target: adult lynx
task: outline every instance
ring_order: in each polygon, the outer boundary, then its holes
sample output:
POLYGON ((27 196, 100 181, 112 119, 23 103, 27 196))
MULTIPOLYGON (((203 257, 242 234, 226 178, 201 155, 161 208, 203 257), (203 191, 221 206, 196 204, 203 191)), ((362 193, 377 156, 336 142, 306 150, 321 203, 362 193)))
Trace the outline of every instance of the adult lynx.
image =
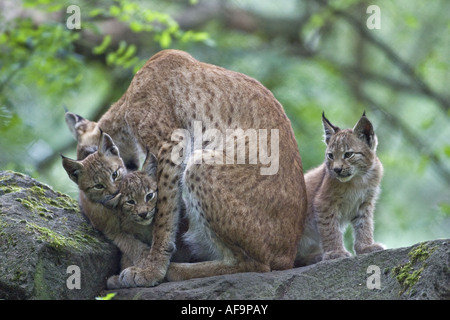
MULTIPOLYGON (((120 279, 123 286, 152 286, 157 284, 167 275, 169 281, 239 272, 260 272, 292 268, 301 233, 306 207, 306 197, 301 160, 290 123, 281 106, 271 93, 257 81, 247 76, 212 65, 199 62, 183 51, 165 50, 155 55, 138 71, 124 95, 101 118, 97 123, 90 123, 90 133, 98 136, 101 130, 109 134, 115 141, 127 167, 137 168, 138 149, 148 149, 158 157, 158 210, 155 217, 153 244, 146 262, 139 267, 131 267, 122 271, 120 279), (260 162, 254 164, 249 161, 249 151, 245 152, 246 164, 231 164, 215 165, 204 160, 224 156, 219 151, 208 149, 206 144, 195 144, 182 156, 186 158, 181 163, 172 161, 173 152, 183 137, 172 134, 178 129, 183 129, 195 136, 194 124, 201 123, 201 132, 214 129, 224 134, 227 129, 255 129, 276 130, 278 141, 271 136, 267 137, 270 143, 277 143, 277 173, 272 175, 262 175, 260 170, 266 166, 260 162), (190 223, 189 238, 203 242, 217 259, 213 261, 187 264, 168 263, 175 248, 175 238, 182 202, 182 187, 186 194, 186 208, 190 223)), ((267 152, 258 144, 258 153, 267 152)))
POLYGON ((377 139, 371 123, 364 113, 353 129, 342 130, 328 122, 323 113, 322 118, 325 134, 325 141, 327 145, 325 162, 320 166, 305 173, 308 202, 308 209, 304 232, 298 250, 296 265, 310 264, 322 259, 327 260, 351 255, 344 247, 342 236, 342 232, 350 221, 354 229, 354 249, 357 254, 370 252, 384 249, 383 245, 373 242, 373 213, 378 195, 383 171, 381 163, 376 155, 377 139))

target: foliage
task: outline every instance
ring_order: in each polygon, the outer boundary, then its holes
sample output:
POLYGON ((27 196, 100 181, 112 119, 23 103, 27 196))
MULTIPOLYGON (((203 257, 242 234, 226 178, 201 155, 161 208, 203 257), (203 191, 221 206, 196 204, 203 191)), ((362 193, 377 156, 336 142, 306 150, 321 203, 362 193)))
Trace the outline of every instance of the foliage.
POLYGON ((109 293, 104 296, 96 297, 95 300, 111 300, 118 294, 116 293, 109 293))
MULTIPOLYGON (((332 122, 341 127, 352 127, 364 110, 375 126, 379 141, 378 154, 385 168, 382 191, 375 215, 376 239, 392 247, 448 236, 450 228, 450 125, 450 98, 446 87, 450 80, 449 63, 450 50, 448 13, 450 2, 442 0, 425 3, 404 0, 377 3, 381 9, 381 29, 369 30, 366 26, 368 3, 360 0, 286 0, 281 3, 265 0, 229 1, 163 1, 86 1, 27 0, 23 2, 28 9, 55 15, 36 23, 31 17, 8 20, 0 15, 0 167, 28 173, 75 197, 78 189, 66 177, 60 165, 58 153, 74 156, 75 147, 64 122, 64 104, 72 111, 94 120, 124 93, 135 71, 152 55, 165 47, 187 50, 197 59, 247 74, 260 81, 271 90, 284 107, 292 124, 306 171, 323 161, 325 147, 320 116, 323 110, 332 122), (65 10, 70 3, 81 7, 81 30, 70 30, 64 25, 68 15, 65 10), (118 21, 124 33, 120 37, 108 32, 102 25, 109 21, 118 21)), ((347 232, 346 237, 350 243, 351 234, 347 232)))

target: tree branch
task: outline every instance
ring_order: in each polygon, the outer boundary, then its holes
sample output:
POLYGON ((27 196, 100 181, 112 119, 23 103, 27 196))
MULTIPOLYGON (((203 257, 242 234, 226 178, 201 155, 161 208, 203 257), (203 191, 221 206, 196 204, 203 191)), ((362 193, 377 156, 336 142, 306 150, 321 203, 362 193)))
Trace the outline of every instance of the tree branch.
MULTIPOLYGON (((421 77, 417 75, 413 67, 411 66, 403 59, 389 46, 384 42, 377 38, 357 19, 350 14, 344 11, 332 9, 333 13, 344 18, 351 25, 357 30, 362 37, 377 48, 384 53, 384 55, 406 75, 420 92, 437 102, 442 110, 447 113, 450 109, 450 99, 436 92, 429 86, 425 82, 421 77)), ((327 1, 319 0, 318 1, 323 4, 329 6, 327 1)))

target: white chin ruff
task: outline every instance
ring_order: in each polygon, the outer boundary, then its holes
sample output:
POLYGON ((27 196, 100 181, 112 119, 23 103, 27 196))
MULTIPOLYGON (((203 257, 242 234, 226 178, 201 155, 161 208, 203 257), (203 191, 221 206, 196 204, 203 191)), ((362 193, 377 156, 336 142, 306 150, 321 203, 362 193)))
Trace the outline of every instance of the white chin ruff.
POLYGON ((336 177, 339 181, 344 183, 350 181, 353 177, 353 175, 351 175, 347 177, 336 177))
POLYGON ((154 219, 148 219, 144 220, 136 221, 138 224, 146 226, 151 224, 153 220, 154 219))

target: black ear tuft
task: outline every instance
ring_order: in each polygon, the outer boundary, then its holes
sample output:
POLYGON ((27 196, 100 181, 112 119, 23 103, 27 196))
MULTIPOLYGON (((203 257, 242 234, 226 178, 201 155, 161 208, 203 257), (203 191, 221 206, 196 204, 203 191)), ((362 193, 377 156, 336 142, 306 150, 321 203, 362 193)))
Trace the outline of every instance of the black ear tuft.
POLYGON ((79 178, 84 168, 82 163, 78 161, 74 160, 73 160, 62 155, 61 155, 63 167, 71 180, 78 184, 79 180, 79 178))
POLYGON ((353 129, 354 134, 360 139, 367 143, 369 147, 373 150, 375 150, 377 146, 377 139, 372 124, 366 116, 364 111, 364 113, 353 129))
POLYGON ((341 129, 338 127, 333 125, 325 116, 324 112, 323 110, 322 116, 322 120, 324 131, 324 140, 326 144, 328 144, 331 137, 332 136, 337 133, 341 129))
POLYGON ((65 115, 65 120, 68 127, 73 136, 77 141, 78 139, 78 134, 77 129, 81 123, 86 121, 84 118, 74 113, 70 112, 66 112, 65 115))
POLYGON ((99 154, 105 156, 115 156, 120 157, 119 153, 119 149, 117 147, 114 143, 112 139, 108 134, 103 132, 100 139, 100 143, 98 149, 99 154))

